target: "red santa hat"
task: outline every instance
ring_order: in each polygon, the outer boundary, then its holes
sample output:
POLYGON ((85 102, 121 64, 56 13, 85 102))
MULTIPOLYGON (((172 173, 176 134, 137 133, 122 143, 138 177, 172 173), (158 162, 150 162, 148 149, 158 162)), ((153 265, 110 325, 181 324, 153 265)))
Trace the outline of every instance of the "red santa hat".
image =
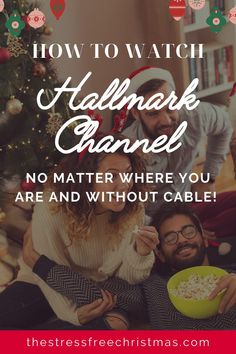
POLYGON ((235 95, 236 93, 236 84, 235 82, 229 96, 231 97, 235 95))
POLYGON ((169 83, 175 91, 175 85, 174 80, 170 72, 166 70, 160 68, 148 66, 144 66, 130 74, 129 79, 131 80, 130 85, 126 93, 127 96, 131 95, 129 94, 137 93, 138 89, 144 84, 149 81, 154 79, 158 79, 163 80, 169 83))

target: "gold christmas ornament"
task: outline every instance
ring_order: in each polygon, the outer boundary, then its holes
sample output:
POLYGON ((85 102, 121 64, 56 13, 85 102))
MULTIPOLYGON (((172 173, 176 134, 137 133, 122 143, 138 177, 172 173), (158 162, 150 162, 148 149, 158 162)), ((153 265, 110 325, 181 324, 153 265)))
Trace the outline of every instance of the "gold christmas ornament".
POLYGON ((67 127, 72 130, 73 130, 79 125, 75 122, 73 123, 72 123, 67 127))
POLYGON ((49 135, 54 136, 56 135, 58 131, 61 127, 63 124, 63 119, 60 113, 49 113, 49 117, 48 122, 46 126, 46 131, 49 135))
POLYGON ((17 57, 19 57, 19 55, 23 55, 29 53, 23 48, 23 44, 22 42, 19 38, 12 36, 9 32, 8 34, 7 43, 8 49, 12 56, 17 57))
POLYGON ((8 101, 6 105, 6 109, 7 113, 11 114, 12 115, 16 115, 20 113, 21 113, 23 107, 23 103, 19 100, 13 97, 11 97, 9 101, 8 101))

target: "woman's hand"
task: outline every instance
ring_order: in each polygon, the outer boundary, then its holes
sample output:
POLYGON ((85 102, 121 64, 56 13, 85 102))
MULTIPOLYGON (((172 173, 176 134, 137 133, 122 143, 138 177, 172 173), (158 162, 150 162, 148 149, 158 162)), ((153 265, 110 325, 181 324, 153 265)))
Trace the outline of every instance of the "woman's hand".
POLYGON ((118 297, 114 296, 106 290, 101 289, 102 297, 101 299, 96 300, 90 304, 82 306, 77 311, 79 323, 83 325, 95 319, 96 318, 103 316, 106 312, 110 311, 116 304, 117 298, 118 297))
POLYGON ((138 254, 142 256, 146 256, 150 254, 157 246, 159 243, 159 239, 157 230, 152 226, 144 226, 144 227, 140 229, 137 233, 135 244, 135 249, 138 254))
POLYGON ((30 225, 26 232, 24 236, 23 251, 23 259, 26 264, 31 268, 33 268, 40 256, 34 249, 32 239, 32 226, 30 225))
POLYGON ((228 312, 232 307, 236 305, 236 274, 230 274, 221 278, 218 282, 216 287, 210 295, 209 299, 213 299, 220 292, 225 289, 226 289, 224 296, 220 304, 219 311, 217 311, 221 314, 228 312))
POLYGON ((197 193, 198 195, 198 197, 204 198, 204 193, 207 192, 212 192, 212 193, 216 191, 216 186, 215 182, 213 183, 208 183, 196 182, 198 183, 193 183, 191 189, 193 193, 197 193))

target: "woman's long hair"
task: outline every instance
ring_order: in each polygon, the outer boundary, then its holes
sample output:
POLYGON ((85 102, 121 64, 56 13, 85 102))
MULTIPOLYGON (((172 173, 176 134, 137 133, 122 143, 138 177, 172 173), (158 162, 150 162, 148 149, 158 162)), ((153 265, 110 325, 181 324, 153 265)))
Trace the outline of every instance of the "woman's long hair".
MULTIPOLYGON (((73 182, 64 183, 58 182, 53 184, 53 177, 54 173, 59 175, 63 173, 66 181, 68 176, 72 174, 76 181, 76 173, 96 173, 98 170, 100 162, 109 154, 104 152, 98 153, 92 153, 86 152, 80 160, 78 153, 74 153, 66 157, 53 171, 49 178, 47 187, 58 195, 60 192, 65 193, 77 192, 80 194, 80 198, 79 202, 64 201, 53 206, 53 210, 56 211, 62 210, 66 217, 68 228, 69 236, 71 240, 76 239, 85 239, 88 237, 93 217, 95 216, 95 212, 96 202, 89 202, 86 192, 93 192, 93 183, 89 183, 88 177, 84 175, 83 178, 83 183, 73 182)), ((125 223, 125 219, 128 223, 136 213, 140 213, 140 209, 144 209, 140 206, 140 202, 138 200, 134 202, 126 201, 126 204, 124 208, 121 212, 112 212, 111 214, 110 223, 115 225, 115 229, 125 223)), ((133 173, 146 173, 145 162, 143 155, 139 150, 132 153, 124 153, 122 146, 115 153, 128 157, 131 164, 133 173)), ((147 191, 147 184, 139 182, 133 184, 131 191, 137 193, 147 191)), ((125 137, 120 134, 114 134, 114 143, 118 140, 122 141, 125 137)), ((94 140, 97 142, 106 135, 101 134, 94 140)))

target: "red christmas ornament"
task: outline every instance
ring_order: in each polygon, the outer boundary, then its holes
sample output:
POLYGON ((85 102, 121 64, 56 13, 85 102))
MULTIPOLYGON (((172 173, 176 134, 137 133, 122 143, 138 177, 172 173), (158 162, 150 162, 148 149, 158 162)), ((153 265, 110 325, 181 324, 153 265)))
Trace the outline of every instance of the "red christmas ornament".
POLYGON ((55 16, 58 21, 60 18, 63 14, 65 10, 65 0, 51 0, 50 3, 50 7, 52 12, 55 16))
POLYGON ((169 10, 172 17, 177 21, 178 21, 185 15, 186 5, 186 4, 184 0, 171 0, 169 4, 169 10))
POLYGON ((0 64, 6 63, 9 59, 10 59, 11 55, 10 51, 6 48, 0 48, 0 64))
POLYGON ((30 29, 30 27, 27 20, 28 16, 27 15, 23 15, 25 16, 22 16, 22 20, 23 20, 25 24, 25 28, 28 32, 30 29))
POLYGON ((36 183, 31 182, 33 181, 26 182, 28 181, 24 180, 21 183, 21 189, 25 192, 32 192, 34 191, 36 187, 36 183))

